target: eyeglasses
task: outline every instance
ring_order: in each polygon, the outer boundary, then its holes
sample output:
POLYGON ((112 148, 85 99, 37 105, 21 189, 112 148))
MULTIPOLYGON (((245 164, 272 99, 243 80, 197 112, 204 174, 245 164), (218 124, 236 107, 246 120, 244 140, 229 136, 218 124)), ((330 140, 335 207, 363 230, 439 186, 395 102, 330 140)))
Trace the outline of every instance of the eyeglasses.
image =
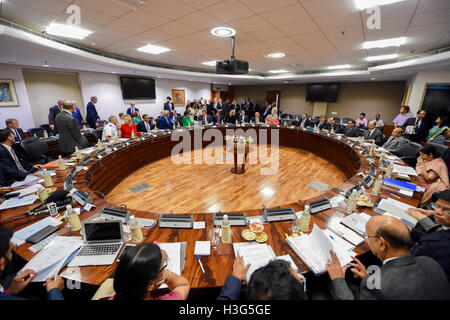
POLYGON ((364 240, 365 239, 367 239, 371 237, 376 237, 377 238, 380 236, 371 236, 366 233, 363 233, 364 240))
POLYGON ((448 214, 450 214, 450 209, 445 209, 440 206, 436 203, 432 203, 431 206, 434 210, 442 209, 443 213, 448 214))

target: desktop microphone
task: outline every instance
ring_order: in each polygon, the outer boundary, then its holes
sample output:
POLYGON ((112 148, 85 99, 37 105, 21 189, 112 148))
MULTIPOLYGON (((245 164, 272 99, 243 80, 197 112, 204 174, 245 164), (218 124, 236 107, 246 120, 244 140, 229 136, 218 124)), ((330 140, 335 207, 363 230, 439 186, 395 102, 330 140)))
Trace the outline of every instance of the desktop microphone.
POLYGON ((40 205, 36 207, 29 211, 30 212, 34 212, 40 210, 45 207, 46 204, 53 202, 61 201, 66 199, 68 192, 69 191, 63 190, 56 190, 40 205))

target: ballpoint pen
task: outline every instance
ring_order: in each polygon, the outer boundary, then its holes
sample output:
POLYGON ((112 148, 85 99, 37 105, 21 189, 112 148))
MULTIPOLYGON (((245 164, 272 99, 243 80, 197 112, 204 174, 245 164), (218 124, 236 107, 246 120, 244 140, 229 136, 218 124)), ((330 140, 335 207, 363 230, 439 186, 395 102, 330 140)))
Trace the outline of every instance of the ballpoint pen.
POLYGON ((205 272, 205 271, 203 267, 200 259, 198 255, 196 255, 198 261, 203 272, 204 274, 205 272))
POLYGON ((401 197, 397 195, 390 192, 386 192, 386 193, 399 199, 401 199, 401 197))

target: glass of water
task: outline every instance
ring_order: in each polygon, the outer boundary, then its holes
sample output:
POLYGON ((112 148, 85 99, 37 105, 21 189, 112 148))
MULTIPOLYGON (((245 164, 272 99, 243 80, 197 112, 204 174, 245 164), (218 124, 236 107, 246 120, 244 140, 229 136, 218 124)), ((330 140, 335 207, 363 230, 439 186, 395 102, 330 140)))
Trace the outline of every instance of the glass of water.
POLYGON ((219 241, 219 229, 217 228, 212 228, 210 231, 210 235, 211 245, 214 251, 215 249, 216 251, 219 241))
POLYGON ((298 233, 300 230, 300 219, 297 218, 293 220, 292 223, 291 229, 293 233, 298 233))

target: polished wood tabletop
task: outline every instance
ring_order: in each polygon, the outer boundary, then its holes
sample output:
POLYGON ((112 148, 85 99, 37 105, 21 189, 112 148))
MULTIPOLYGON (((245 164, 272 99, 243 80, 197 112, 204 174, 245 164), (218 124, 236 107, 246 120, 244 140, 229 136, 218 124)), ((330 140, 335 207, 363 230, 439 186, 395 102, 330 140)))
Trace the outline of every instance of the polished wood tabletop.
MULTIPOLYGON (((137 170, 151 163, 170 156, 173 148, 179 141, 171 138, 174 132, 156 136, 152 136, 127 142, 117 149, 103 155, 101 159, 96 158, 86 166, 89 170, 80 172, 75 179, 75 187, 89 193, 97 207, 88 212, 82 210, 80 217, 82 221, 97 217, 104 206, 116 207, 105 200, 105 196, 120 182, 137 170)), ((346 142, 324 133, 318 133, 293 127, 252 127, 238 128, 242 132, 249 130, 256 131, 258 143, 271 143, 271 135, 279 137, 279 145, 288 147, 301 149, 321 157, 336 165, 345 175, 347 179, 338 187, 342 190, 346 190, 362 180, 361 172, 367 172, 371 165, 366 157, 361 155, 358 146, 353 147, 346 142), (259 140, 267 133, 268 137, 267 141, 259 140)), ((221 287, 232 270, 234 255, 227 245, 220 245, 220 252, 211 251, 211 256, 200 257, 206 273, 203 273, 197 260, 193 254, 196 240, 209 240, 209 232, 213 225, 213 214, 209 212, 193 214, 195 221, 206 221, 206 229, 176 229, 155 227, 143 230, 145 242, 172 242, 187 241, 186 260, 183 274, 189 281, 193 289, 221 287)), ((268 236, 267 244, 271 245, 276 256, 290 254, 300 271, 310 271, 287 244, 285 240, 285 234, 291 234, 291 221, 270 222, 263 226, 268 236)), ((91 266, 76 268, 64 268, 60 274, 67 278, 93 285, 99 285, 108 278, 113 276, 117 262, 109 266, 91 266)), ((346 214, 344 208, 337 207, 311 215, 310 230, 315 223, 324 230, 328 220, 333 216, 346 214)), ((29 217, 4 223, 5 226, 14 230, 18 230, 45 217, 45 216, 29 217)), ((21 214, 36 206, 36 204, 27 207, 21 207, 0 212, 1 219, 21 214)), ((158 219, 161 213, 169 213, 130 209, 131 213, 137 217, 158 219)), ((18 247, 17 253, 28 261, 36 254, 28 250, 30 244, 26 243, 18 247)), ((246 227, 232 226, 232 242, 244 242, 241 233, 246 227)), ((209 128, 185 130, 184 134, 194 143, 194 136, 205 134, 209 128)), ((55 184, 61 188, 70 169, 63 171, 56 171, 55 184)), ((401 201, 417 207, 422 194, 416 192, 412 198, 401 197, 401 201)), ((298 201, 293 203, 286 203, 276 208, 292 208, 297 212, 303 210, 304 206, 302 202, 298 201)), ((339 194, 335 191, 329 191, 310 199, 297 199, 308 202, 324 198, 330 198, 339 194)), ((79 233, 72 233, 65 222, 56 233, 67 236, 79 235, 79 233)), ((379 197, 388 198, 387 190, 395 194, 397 190, 384 186, 378 197, 372 197, 372 201, 379 197)), ((364 242, 354 249, 357 256, 370 250, 364 242)), ((234 126, 219 126, 218 129, 224 134, 233 134, 234 126)), ((262 209, 245 210, 247 216, 262 215, 262 209)), ((373 215, 378 214, 370 208, 358 207, 358 211, 373 215)), ((203 140, 193 148, 205 148, 212 142, 203 140)), ((418 184, 418 177, 412 177, 412 182, 418 184)), ((378 159, 374 164, 378 167, 378 159)), ((195 201, 194 194, 191 201, 195 201)))

